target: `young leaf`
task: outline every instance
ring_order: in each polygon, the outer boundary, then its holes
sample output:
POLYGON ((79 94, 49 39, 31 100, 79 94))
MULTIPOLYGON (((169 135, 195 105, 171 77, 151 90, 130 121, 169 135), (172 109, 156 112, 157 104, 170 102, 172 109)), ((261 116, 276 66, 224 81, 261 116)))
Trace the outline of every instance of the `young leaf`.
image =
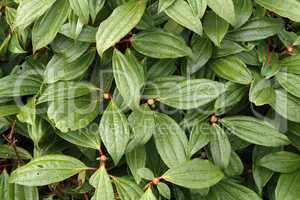
POLYGON ((56 1, 57 0, 22 0, 19 5, 17 11, 15 22, 15 26, 19 27, 22 29, 24 29, 29 25, 36 19, 45 13, 56 1))
POLYGON ((235 23, 235 12, 234 5, 232 0, 211 0, 207 1, 209 7, 219 16, 224 19, 229 23, 232 25, 236 24, 235 23))
POLYGON ((289 152, 285 151, 280 151, 282 152, 277 152, 269 154, 260 159, 258 162, 259 165, 272 170, 273 171, 281 173, 290 173, 295 171, 299 169, 300 167, 300 156, 294 153, 289 152))
POLYGON ((98 54, 103 57, 103 53, 109 48, 114 45, 127 34, 137 25, 141 18, 144 13, 145 7, 146 9, 147 0, 140 0, 138 1, 132 0, 116 8, 110 16, 100 24, 96 36, 98 54))
POLYGON ((141 95, 141 89, 144 83, 144 71, 143 67, 130 50, 126 51, 126 54, 124 55, 119 51, 115 48, 113 55, 112 62, 113 68, 113 72, 115 80, 118 90, 122 96, 128 107, 135 108, 139 106, 141 95))
POLYGON ((265 146, 275 147, 277 146, 288 145, 290 142, 288 138, 273 127, 272 126, 272 125, 267 122, 257 119, 253 117, 241 116, 237 116, 235 117, 226 117, 221 121, 224 125, 231 133, 244 140, 251 143, 260 145, 265 146))
POLYGON ((189 148, 190 156, 191 156, 196 153, 201 149, 208 144, 210 140, 209 138, 210 128, 211 128, 209 123, 203 122, 200 121, 200 122, 193 127, 190 135, 189 142, 189 148))
POLYGON ((285 71, 289 73, 300 74, 300 71, 298 65, 299 67, 300 59, 300 55, 298 54, 291 56, 285 58, 281 60, 280 59, 280 64, 282 67, 282 71, 285 71))
POLYGON ((45 15, 36 21, 33 28, 32 33, 32 38, 33 50, 34 52, 39 49, 48 45, 55 37, 66 20, 70 10, 69 0, 57 0, 53 5, 45 14, 45 15))
POLYGON ((141 200, 157 200, 157 199, 153 193, 151 188, 150 186, 142 196, 140 199, 141 200))
POLYGON ((204 31, 212 42, 218 47, 220 47, 223 39, 226 34, 229 27, 229 25, 226 21, 219 17, 214 13, 212 12, 210 12, 205 15, 203 25, 204 31))
POLYGON ((163 11, 167 8, 171 6, 173 4, 175 4, 173 3, 177 1, 175 0, 159 0, 158 9, 158 11, 159 13, 163 11))
POLYGON ((99 130, 101 138, 107 150, 111 156, 115 164, 116 166, 124 154, 128 143, 130 134, 129 130, 129 126, 126 117, 112 100, 111 102, 104 112, 100 123, 99 130))
POLYGON ((104 165, 102 165, 91 177, 89 181, 91 185, 95 187, 95 193, 93 197, 92 196, 92 200, 105 199, 114 199, 114 193, 111 181, 109 176, 106 170, 104 165))
POLYGON ((224 171, 227 176, 233 176, 231 177, 241 175, 243 173, 244 169, 243 163, 238 154, 233 151, 231 151, 231 154, 229 164, 225 170, 224 171))
POLYGON ((195 160, 188 161, 177 166, 178 167, 173 167, 166 172, 164 173, 162 177, 167 181, 184 187, 196 189, 205 188, 210 187, 218 183, 223 177, 224 176, 221 170, 215 166, 209 161, 208 160, 194 159, 195 160))
POLYGON ((176 0, 175 3, 174 3, 165 10, 165 13, 171 18, 179 24, 185 27, 199 35, 202 35, 202 25, 200 20, 197 16, 193 14, 193 11, 186 1, 182 0, 176 0))
POLYGON ((10 178, 10 182, 22 185, 33 186, 41 186, 57 182, 62 181, 88 168, 80 161, 72 157, 58 154, 54 154, 52 155, 48 155, 40 157, 35 159, 23 166, 18 168, 14 171, 12 173, 10 178))
POLYGON ((138 171, 139 176, 144 179, 149 180, 151 180, 155 178, 154 174, 153 173, 150 169, 146 168, 140 168, 138 171))
POLYGON ((135 50, 142 54, 143 54, 150 57, 163 59, 166 58, 175 58, 193 55, 191 50, 186 44, 184 40, 180 36, 174 35, 170 33, 162 31, 158 31, 148 32, 144 32, 134 35, 131 39, 132 44, 135 50))
POLYGON ((20 110, 19 106, 15 105, 3 105, 5 106, 0 106, 0 117, 3 117, 17 114, 21 111, 20 110))
POLYGON ((200 0, 202 1, 194 0, 187 0, 187 1, 193 12, 193 14, 199 18, 202 18, 206 10, 207 6, 207 0, 200 0))
POLYGON ((236 83, 243 84, 247 85, 251 83, 252 79, 252 75, 251 71, 247 68, 246 64, 236 56, 227 56, 229 57, 220 58, 212 61, 209 65, 214 71, 216 74, 222 78, 229 80, 236 83))
POLYGON ((234 23, 235 28, 237 28, 241 26, 247 22, 251 15, 253 10, 253 4, 251 0, 233 0, 234 5, 235 9, 235 25, 234 23))
POLYGON ((157 186, 157 188, 159 192, 159 194, 163 196, 163 197, 167 199, 171 199, 171 193, 170 189, 167 184, 166 184, 162 182, 160 182, 157 186))
POLYGON ((184 132, 174 120, 167 115, 162 113, 155 113, 154 118, 155 116, 156 131, 154 134, 155 142, 157 150, 165 164, 169 167, 174 167, 180 164, 185 162, 188 158, 187 157, 187 149, 188 141, 186 136, 184 132))

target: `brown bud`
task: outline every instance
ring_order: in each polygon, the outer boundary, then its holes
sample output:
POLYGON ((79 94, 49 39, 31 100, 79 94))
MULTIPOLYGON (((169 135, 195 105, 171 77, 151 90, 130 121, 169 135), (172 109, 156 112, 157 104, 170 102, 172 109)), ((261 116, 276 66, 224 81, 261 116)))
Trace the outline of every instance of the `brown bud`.
POLYGON ((214 124, 218 122, 218 118, 214 115, 212 115, 210 119, 210 121, 213 125, 214 124))
POLYGON ((101 155, 100 158, 101 163, 102 162, 106 162, 107 161, 107 157, 105 155, 101 155))
POLYGON ((160 183, 160 179, 158 178, 154 178, 152 181, 152 182, 154 185, 158 185, 160 183))
POLYGON ((108 92, 104 92, 103 94, 103 98, 106 99, 110 99, 110 94, 108 92))
POLYGON ((147 102, 148 105, 154 105, 155 104, 155 100, 153 99, 148 99, 147 102))

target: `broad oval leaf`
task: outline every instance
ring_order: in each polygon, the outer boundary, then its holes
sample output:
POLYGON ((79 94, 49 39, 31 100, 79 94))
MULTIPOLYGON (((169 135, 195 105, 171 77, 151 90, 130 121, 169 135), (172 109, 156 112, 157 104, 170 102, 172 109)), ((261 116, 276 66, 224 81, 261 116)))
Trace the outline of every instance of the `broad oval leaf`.
POLYGON ((280 65, 282 66, 282 70, 287 72, 289 73, 300 74, 300 70, 299 66, 300 62, 300 55, 298 54, 291 56, 285 58, 281 60, 280 61, 280 65))
POLYGON ((290 173, 295 171, 299 169, 300 167, 300 156, 294 153, 289 152, 285 151, 280 151, 282 152, 277 152, 269 154, 268 154, 259 160, 258 163, 259 165, 269 169, 276 172, 283 173, 290 173))
POLYGON ((265 17, 263 18, 256 18, 252 19, 245 24, 241 27, 232 31, 227 34, 226 38, 231 40, 243 42, 248 41, 252 41, 264 39, 279 33, 282 28, 282 23, 280 20, 272 18, 265 17))
POLYGON ((235 9, 235 25, 234 23, 235 28, 239 27, 246 23, 247 21, 250 17, 252 13, 253 9, 253 5, 252 0, 233 0, 234 5, 235 9))
POLYGON ((39 49, 48 45, 55 37, 66 20, 70 10, 69 9, 69 0, 57 0, 53 5, 45 14, 45 15, 36 21, 33 28, 32 33, 32 38, 33 50, 34 52, 39 49))
POLYGON ((1 144, 0 147, 0 158, 7 159, 22 159, 27 160, 32 159, 32 157, 30 153, 26 150, 20 147, 16 147, 16 150, 18 155, 16 155, 16 153, 13 147, 9 145, 3 144, 1 144))
POLYGON ((112 46, 129 33, 131 29, 132 29, 137 25, 141 18, 144 13, 145 8, 148 0, 142 0, 136 1, 132 0, 116 8, 110 16, 104 21, 100 25, 96 34, 97 46, 98 53, 102 56, 105 51, 112 46))
POLYGON ((294 200, 298 198, 300 194, 300 170, 298 170, 293 173, 285 174, 281 174, 278 181, 276 188, 275 193, 276 200, 294 200))
POLYGON ((233 0, 208 0, 207 3, 210 8, 219 16, 224 19, 229 23, 232 25, 236 24, 235 23, 235 12, 233 0))
POLYGON ((277 146, 288 145, 290 142, 288 138, 277 130, 270 124, 269 123, 262 120, 257 119, 253 117, 243 116, 237 116, 233 117, 227 117, 223 118, 222 122, 224 125, 231 133, 244 140, 251 143, 260 145, 265 146, 275 147, 277 146))
POLYGON ((45 82, 49 84, 50 83, 54 83, 61 80, 72 80, 77 78, 81 76, 86 72, 93 61, 95 56, 95 50, 91 49, 92 50, 89 50, 84 54, 80 57, 74 61, 70 63, 68 63, 64 57, 56 54, 54 55, 47 65, 44 74, 45 82))
POLYGON ((205 122, 199 122, 199 123, 195 125, 192 129, 189 140, 189 150, 190 156, 191 156, 196 153, 202 148, 208 144, 210 140, 209 137, 211 125, 205 122))
POLYGON ((19 5, 17 11, 15 21, 15 26, 19 27, 22 29, 26 28, 29 25, 36 19, 45 13, 56 1, 57 0, 22 0, 19 5))
POLYGON ((115 48, 113 55, 112 62, 113 72, 115 80, 118 90, 122 96, 127 105, 132 108, 138 108, 141 96, 141 89, 144 83, 144 69, 143 67, 130 50, 126 51, 125 55, 116 49, 115 48))
POLYGON ((146 150, 144 146, 142 145, 135 147, 134 149, 129 152, 126 153, 126 158, 127 164, 136 182, 136 183, 140 183, 142 177, 139 174, 139 169, 144 168, 146 164, 146 150))
POLYGON ((220 58, 213 61, 209 63, 209 66, 213 69, 216 74, 222 78, 229 80, 236 83, 243 84, 247 85, 251 83, 253 77, 251 72, 247 67, 245 63, 237 57, 235 56, 230 56, 228 57, 220 58))
POLYGON ((297 0, 290 0, 287 2, 280 1, 276 0, 255 0, 258 4, 267 9, 281 16, 286 17, 294 21, 299 22, 300 22, 300 15, 299 11, 300 7, 300 2, 297 0))
POLYGON ((206 104, 216 99, 219 95, 223 93, 225 89, 224 84, 220 83, 206 79, 193 79, 191 80, 180 80, 176 81, 172 80, 159 83, 153 83, 152 87, 146 88, 144 94, 149 96, 151 98, 158 98, 159 101, 167 105, 180 109, 190 109, 197 108, 206 104))
POLYGON ((212 42, 217 46, 220 47, 223 39, 226 34, 229 27, 229 25, 226 21, 219 17, 214 13, 213 12, 209 12, 205 15, 203 25, 204 31, 212 42))
POLYGON ((95 187, 95 193, 93 197, 92 196, 92 200, 105 199, 114 199, 114 193, 112 183, 108 174, 106 170, 104 165, 102 165, 91 177, 89 180, 90 184, 95 187))
POLYGON ((69 0, 70 4, 71 7, 74 12, 79 18, 82 24, 88 24, 89 20, 89 1, 87 0, 69 0))
POLYGON ((109 105, 106 109, 102 116, 99 128, 100 135, 103 142, 107 150, 111 156, 115 164, 116 166, 124 154, 128 143, 130 134, 129 130, 129 126, 126 117, 112 100, 109 105))
POLYGON ((231 155, 231 145, 227 136, 224 130, 218 125, 212 125, 211 129, 210 130, 210 149, 211 155, 215 164, 221 168, 224 169, 226 169, 229 164, 230 159, 231 155))
POLYGON ((187 149, 188 141, 186 136, 184 132, 174 120, 170 117, 165 114, 161 113, 155 113, 154 117, 155 119, 156 131, 154 134, 155 142, 157 150, 165 164, 169 167, 174 167, 180 164, 185 162, 188 158, 187 157, 187 149))
POLYGON ((289 73, 283 72, 278 72, 275 77, 276 77, 276 79, 283 88, 291 94, 295 96, 300 98, 300 75, 296 74, 289 73))
POLYGON ((174 58, 188 56, 192 55, 192 51, 186 44, 182 37, 167 32, 161 31, 154 31, 152 32, 145 32, 139 33, 133 36, 131 39, 132 44, 135 50, 144 55, 155 58, 174 58))
POLYGON ((120 200, 140 200, 140 199, 143 194, 143 190, 135 183, 127 178, 124 177, 124 178, 113 177, 113 181, 118 193, 120 200))
POLYGON ((54 154, 52 155, 48 155, 37 158, 31 161, 25 165, 16 169, 16 170, 11 173, 10 182, 22 185, 33 186, 41 186, 57 182, 62 181, 88 168, 80 161, 72 157, 58 154, 54 154))
POLYGON ((165 10, 165 13, 171 18, 179 24, 198 34, 198 35, 202 35, 203 30, 202 29, 202 25, 200 20, 197 16, 193 14, 193 11, 186 1, 182 0, 176 0, 175 3, 174 3, 165 10))
POLYGON ((162 177, 167 181, 184 187, 195 189, 205 188, 210 187, 218 183, 224 176, 221 170, 217 167, 213 165, 210 161, 206 160, 197 159, 193 159, 193 160, 185 162, 178 166, 170 169, 166 172, 164 173, 162 177))

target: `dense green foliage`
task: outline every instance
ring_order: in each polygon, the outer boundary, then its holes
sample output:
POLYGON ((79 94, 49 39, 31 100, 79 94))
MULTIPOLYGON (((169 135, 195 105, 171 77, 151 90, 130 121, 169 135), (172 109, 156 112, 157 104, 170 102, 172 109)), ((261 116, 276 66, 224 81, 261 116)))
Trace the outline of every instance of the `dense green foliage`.
POLYGON ((162 200, 166 199, 187 200, 300 200, 300 0, 0 0, 0 200, 55 200, 162 200))

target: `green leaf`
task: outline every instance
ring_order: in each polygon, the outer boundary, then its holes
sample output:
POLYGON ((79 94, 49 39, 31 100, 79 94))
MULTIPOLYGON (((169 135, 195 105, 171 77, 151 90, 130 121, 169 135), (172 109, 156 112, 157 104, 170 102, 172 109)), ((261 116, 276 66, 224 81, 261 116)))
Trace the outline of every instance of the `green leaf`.
POLYGON ((92 196, 92 200, 105 199, 114 199, 114 193, 111 181, 109 176, 106 170, 104 165, 102 165, 91 177, 89 181, 91 185, 95 187, 95 193, 93 197, 92 196))
POLYGON ((260 145, 265 146, 275 147, 277 146, 288 145, 290 142, 286 136, 277 130, 270 124, 269 123, 262 120, 257 119, 253 117, 241 116, 236 116, 234 117, 226 117, 221 121, 224 125, 231 133, 244 140, 251 143, 260 145))
POLYGON ((23 166, 18 168, 14 171, 12 173, 10 178, 10 182, 22 185, 33 186, 41 186, 57 182, 62 181, 88 168, 80 161, 72 157, 63 155, 54 154, 52 155, 48 155, 40 157, 35 159, 23 166))
POLYGON ((155 178, 154 174, 153 173, 150 169, 146 168, 141 168, 137 171, 140 177, 147 180, 151 180, 155 178))
POLYGON ((276 96, 276 101, 271 104, 270 104, 275 111, 282 116, 287 119, 291 121, 300 123, 300 106, 299 108, 300 103, 300 99, 289 94, 283 90, 275 90, 276 96))
POLYGON ((240 200, 261 200, 261 198, 253 191, 244 186, 233 182, 228 180, 222 180, 222 181, 212 188, 213 193, 215 193, 220 199, 229 200, 234 200, 238 198, 240 200))
POLYGON ((171 193, 170 189, 167 184, 166 184, 162 182, 160 182, 157 186, 157 188, 159 192, 159 194, 163 196, 163 197, 167 199, 171 199, 171 193))
POLYGON ((56 1, 57 0, 22 0, 19 5, 17 11, 15 22, 15 26, 19 27, 22 29, 26 28, 29 25, 36 19, 45 13, 56 1))
POLYGON ((141 178, 138 172, 140 168, 144 168, 146 164, 146 150, 144 146, 142 145, 135 147, 134 149, 129 152, 126 153, 126 161, 129 168, 136 182, 136 183, 140 183, 142 176, 141 178))
POLYGON ((283 72, 278 72, 276 75, 276 79, 283 88, 291 94, 295 96, 300 98, 300 75, 296 74, 289 73, 283 72))
POLYGON ((202 1, 194 0, 187 0, 187 1, 193 12, 193 14, 199 18, 202 18, 206 10, 207 6, 207 0, 200 0, 202 1))
POLYGON ((203 30, 202 29, 202 25, 200 20, 197 16, 193 14, 193 11, 187 2, 183 0, 176 0, 175 3, 174 3, 165 10, 165 12, 168 16, 179 24, 198 34, 198 35, 202 35, 203 30))
POLYGON ((293 173, 287 174, 281 174, 278 181, 275 192, 276 200, 294 200, 298 198, 300 194, 300 170, 298 170, 293 173))
POLYGON ((300 55, 298 54, 291 56, 285 58, 280 61, 280 65, 282 66, 282 71, 285 71, 289 73, 300 74, 300 71, 298 65, 299 67, 300 61, 300 55))
POLYGON ((35 123, 36 117, 36 97, 31 97, 33 98, 28 99, 27 103, 24 106, 20 107, 20 112, 17 116, 20 121, 32 125, 35 123))
POLYGON ((74 35, 72 33, 71 24, 69 23, 67 23, 63 25, 60 31, 61 34, 65 35, 65 36, 73 39, 78 41, 85 42, 93 43, 96 42, 96 38, 95 36, 97 32, 97 28, 90 26, 84 26, 79 35, 77 36, 79 37, 74 37, 74 35))
POLYGON ((191 57, 188 57, 187 67, 189 72, 191 73, 195 73, 205 65, 211 57, 213 52, 213 46, 211 42, 206 38, 197 36, 198 35, 194 35, 191 42, 192 49, 193 53, 191 57))
POLYGON ((9 51, 15 54, 19 54, 26 53, 26 52, 21 45, 20 42, 19 38, 17 33, 13 33, 11 38, 10 41, 8 48, 9 51))
POLYGON ((26 159, 24 160, 32 159, 32 157, 30 153, 26 150, 20 147, 16 147, 16 150, 18 155, 16 155, 16 153, 13 147, 13 146, 8 145, 4 144, 1 144, 0 147, 0 158, 5 159, 17 159, 19 157, 21 159, 26 159))
POLYGON ((0 79, 0 97, 11 97, 20 96, 31 95, 35 94, 39 91, 41 83, 42 83, 42 79, 39 75, 29 74, 21 74, 19 75, 9 75, 4 77, 0 79))
POLYGON ((285 151, 280 151, 282 152, 277 152, 269 154, 260 159, 258 162, 259 165, 269 169, 276 172, 283 173, 290 173, 295 171, 299 169, 300 167, 300 156, 294 153, 289 152, 285 151))
POLYGON ((15 105, 3 105, 5 106, 0 106, 0 117, 3 117, 17 114, 21 111, 20 110, 19 106, 15 105))
POLYGON ((171 6, 173 4, 175 4, 173 3, 177 1, 175 0, 159 0, 158 9, 158 11, 159 13, 163 11, 167 8, 171 6))
POLYGON ((124 178, 112 177, 113 181, 118 193, 120 200, 139 200, 143 194, 143 191, 138 185, 127 178, 124 178))
POLYGON ((108 152, 111 156, 115 164, 116 166, 124 154, 128 143, 130 134, 129 130, 129 126, 126 117, 112 100, 111 102, 104 112, 100 123, 99 130, 101 138, 108 152))
POLYGON ((106 1, 107 0, 88 0, 89 8, 89 13, 93 22, 95 22, 97 15, 99 12, 103 7, 106 1))
POLYGON ((221 168, 224 169, 226 169, 229 164, 230 159, 231 155, 231 146, 228 138, 224 130, 218 125, 212 125, 211 129, 210 130, 210 149, 211 155, 215 164, 221 168))
POLYGON ((272 77, 278 73, 280 69, 279 58, 278 54, 274 53, 270 53, 270 54, 268 57, 266 54, 265 59, 266 60, 270 59, 269 60, 271 61, 266 62, 262 61, 264 62, 261 69, 261 75, 268 79, 272 77))
POLYGON ((209 12, 205 15, 203 25, 204 31, 212 42, 217 46, 220 47, 223 39, 226 34, 229 27, 229 25, 226 21, 219 17, 214 13, 213 12, 209 12))
POLYGON ((208 160, 194 159, 195 160, 188 161, 176 167, 174 167, 165 172, 162 177, 167 181, 184 187, 196 189, 205 188, 210 187, 216 184, 222 179, 224 175, 223 175, 222 171, 215 166, 209 161, 208 160))
POLYGON ((38 104, 56 100, 72 99, 78 97, 84 96, 85 95, 92 94, 95 92, 99 92, 99 89, 93 85, 89 83, 85 82, 65 81, 62 81, 51 84, 47 85, 47 86, 38 99, 38 104))
POLYGON ((49 102, 48 108, 47 115, 49 119, 54 125, 58 129, 63 132, 66 133, 70 131, 74 131, 85 127, 89 124, 95 119, 100 111, 99 101, 98 101, 97 97, 93 96, 84 96, 74 99, 56 100, 49 102))
POLYGON ((241 175, 243 173, 244 169, 243 163, 238 154, 233 151, 231 151, 231 154, 229 164, 225 170, 224 171, 227 176, 233 176, 231 177, 241 175))
POLYGON ((265 17, 263 18, 255 18, 250 20, 245 24, 241 27, 232 31, 227 34, 226 38, 231 40, 243 42, 248 41, 252 41, 261 40, 272 36, 278 33, 282 28, 282 23, 280 20, 272 18, 265 17))
POLYGON ((132 108, 138 108, 141 96, 141 89, 144 83, 144 71, 143 67, 130 50, 127 50, 125 56, 119 51, 115 48, 113 55, 112 62, 114 78, 115 78, 116 85, 119 91, 127 105, 132 108))
POLYGON ((64 23, 69 13, 70 9, 68 0, 57 0, 53 5, 44 15, 35 22, 32 32, 32 38, 33 50, 34 52, 39 49, 46 46, 54 39, 64 23), (50 29, 48 28, 51 27, 50 29))
POLYGON ((96 35, 97 45, 97 49, 100 56, 102 56, 105 51, 109 48, 114 45, 130 32, 139 22, 143 14, 147 4, 147 0, 142 0, 136 1, 132 0, 116 8, 110 16, 100 24, 96 35))
POLYGON ((13 192, 11 191, 13 188, 11 184, 9 184, 9 175, 6 170, 7 169, 4 169, 1 174, 0 177, 0 198, 3 199, 8 199, 6 200, 14 199, 13 194, 13 192))
POLYGON ((179 81, 168 80, 160 82, 154 82, 154 88, 145 88, 145 94, 152 98, 158 98, 160 102, 173 107, 180 109, 190 109, 197 108, 206 104, 214 100, 222 93, 223 93, 225 88, 223 84, 218 82, 205 79, 194 79, 190 80, 177 80, 179 81))
POLYGON ((210 140, 209 141, 210 127, 211 129, 210 124, 209 124, 205 122, 199 122, 199 123, 195 125, 192 129, 190 136, 188 145, 190 150, 189 151, 191 156, 196 153, 201 149, 208 144, 210 140))
POLYGON ((70 63, 68 63, 64 57, 57 54, 54 55, 47 65, 44 74, 45 82, 49 84, 54 83, 61 80, 72 80, 80 77, 87 71, 89 67, 92 63, 95 57, 95 50, 91 49, 93 50, 89 50, 84 54, 74 61, 70 63))
POLYGON ((272 88, 271 81, 262 77, 257 73, 252 73, 254 74, 254 78, 251 84, 249 94, 249 100, 257 106, 261 106, 266 104, 270 104, 274 102, 276 98, 274 89, 272 88))
POLYGON ((148 105, 144 104, 138 109, 133 110, 131 114, 129 115, 128 120, 130 126, 132 131, 132 134, 131 139, 128 145, 128 151, 129 151, 139 145, 144 145, 149 141, 153 134, 154 134, 155 130, 154 112, 152 112, 148 105))
POLYGON ((230 56, 222 58, 221 58, 214 60, 208 64, 213 69, 216 74, 222 78, 229 80, 236 83, 243 84, 247 85, 251 83, 252 79, 252 75, 251 71, 247 68, 246 64, 236 56, 230 56))
POLYGON ((58 131, 55 133, 65 140, 73 144, 84 147, 99 150, 101 145, 101 141, 99 132, 98 127, 90 125, 90 126, 87 127, 76 131, 72 131, 65 133, 58 131))
POLYGON ((79 19, 82 24, 88 24, 89 20, 89 2, 88 0, 69 0, 70 4, 71 7, 74 12, 78 17, 79 15, 79 19))
POLYGON ((169 167, 174 167, 180 164, 185 162, 187 159, 187 149, 188 141, 186 136, 184 132, 174 120, 167 115, 162 113, 155 113, 154 118, 155 116, 156 131, 154 134, 155 142, 157 150, 165 164, 169 167))
POLYGON ((142 196, 140 199, 141 200, 157 200, 157 199, 153 193, 151 188, 150 186, 142 196))
POLYGON ((219 16, 225 20, 232 25, 236 24, 235 23, 235 12, 234 5, 232 0, 210 0, 208 1, 207 2, 209 7, 219 16))
POLYGON ((145 32, 139 33, 133 36, 131 39, 132 44, 135 50, 144 55, 155 58, 175 58, 193 55, 191 50, 186 44, 182 37, 173 34, 158 30, 159 31, 145 32))
POLYGON ((251 15, 253 10, 253 4, 251 0, 233 0, 235 11, 235 22, 234 27, 237 28, 241 26, 247 22, 251 15))
POLYGON ((300 22, 300 15, 299 11, 300 7, 300 2, 297 0, 290 0, 287 2, 280 1, 276 0, 255 0, 258 4, 267 9, 281 16, 286 17, 294 21, 299 22, 300 22))

